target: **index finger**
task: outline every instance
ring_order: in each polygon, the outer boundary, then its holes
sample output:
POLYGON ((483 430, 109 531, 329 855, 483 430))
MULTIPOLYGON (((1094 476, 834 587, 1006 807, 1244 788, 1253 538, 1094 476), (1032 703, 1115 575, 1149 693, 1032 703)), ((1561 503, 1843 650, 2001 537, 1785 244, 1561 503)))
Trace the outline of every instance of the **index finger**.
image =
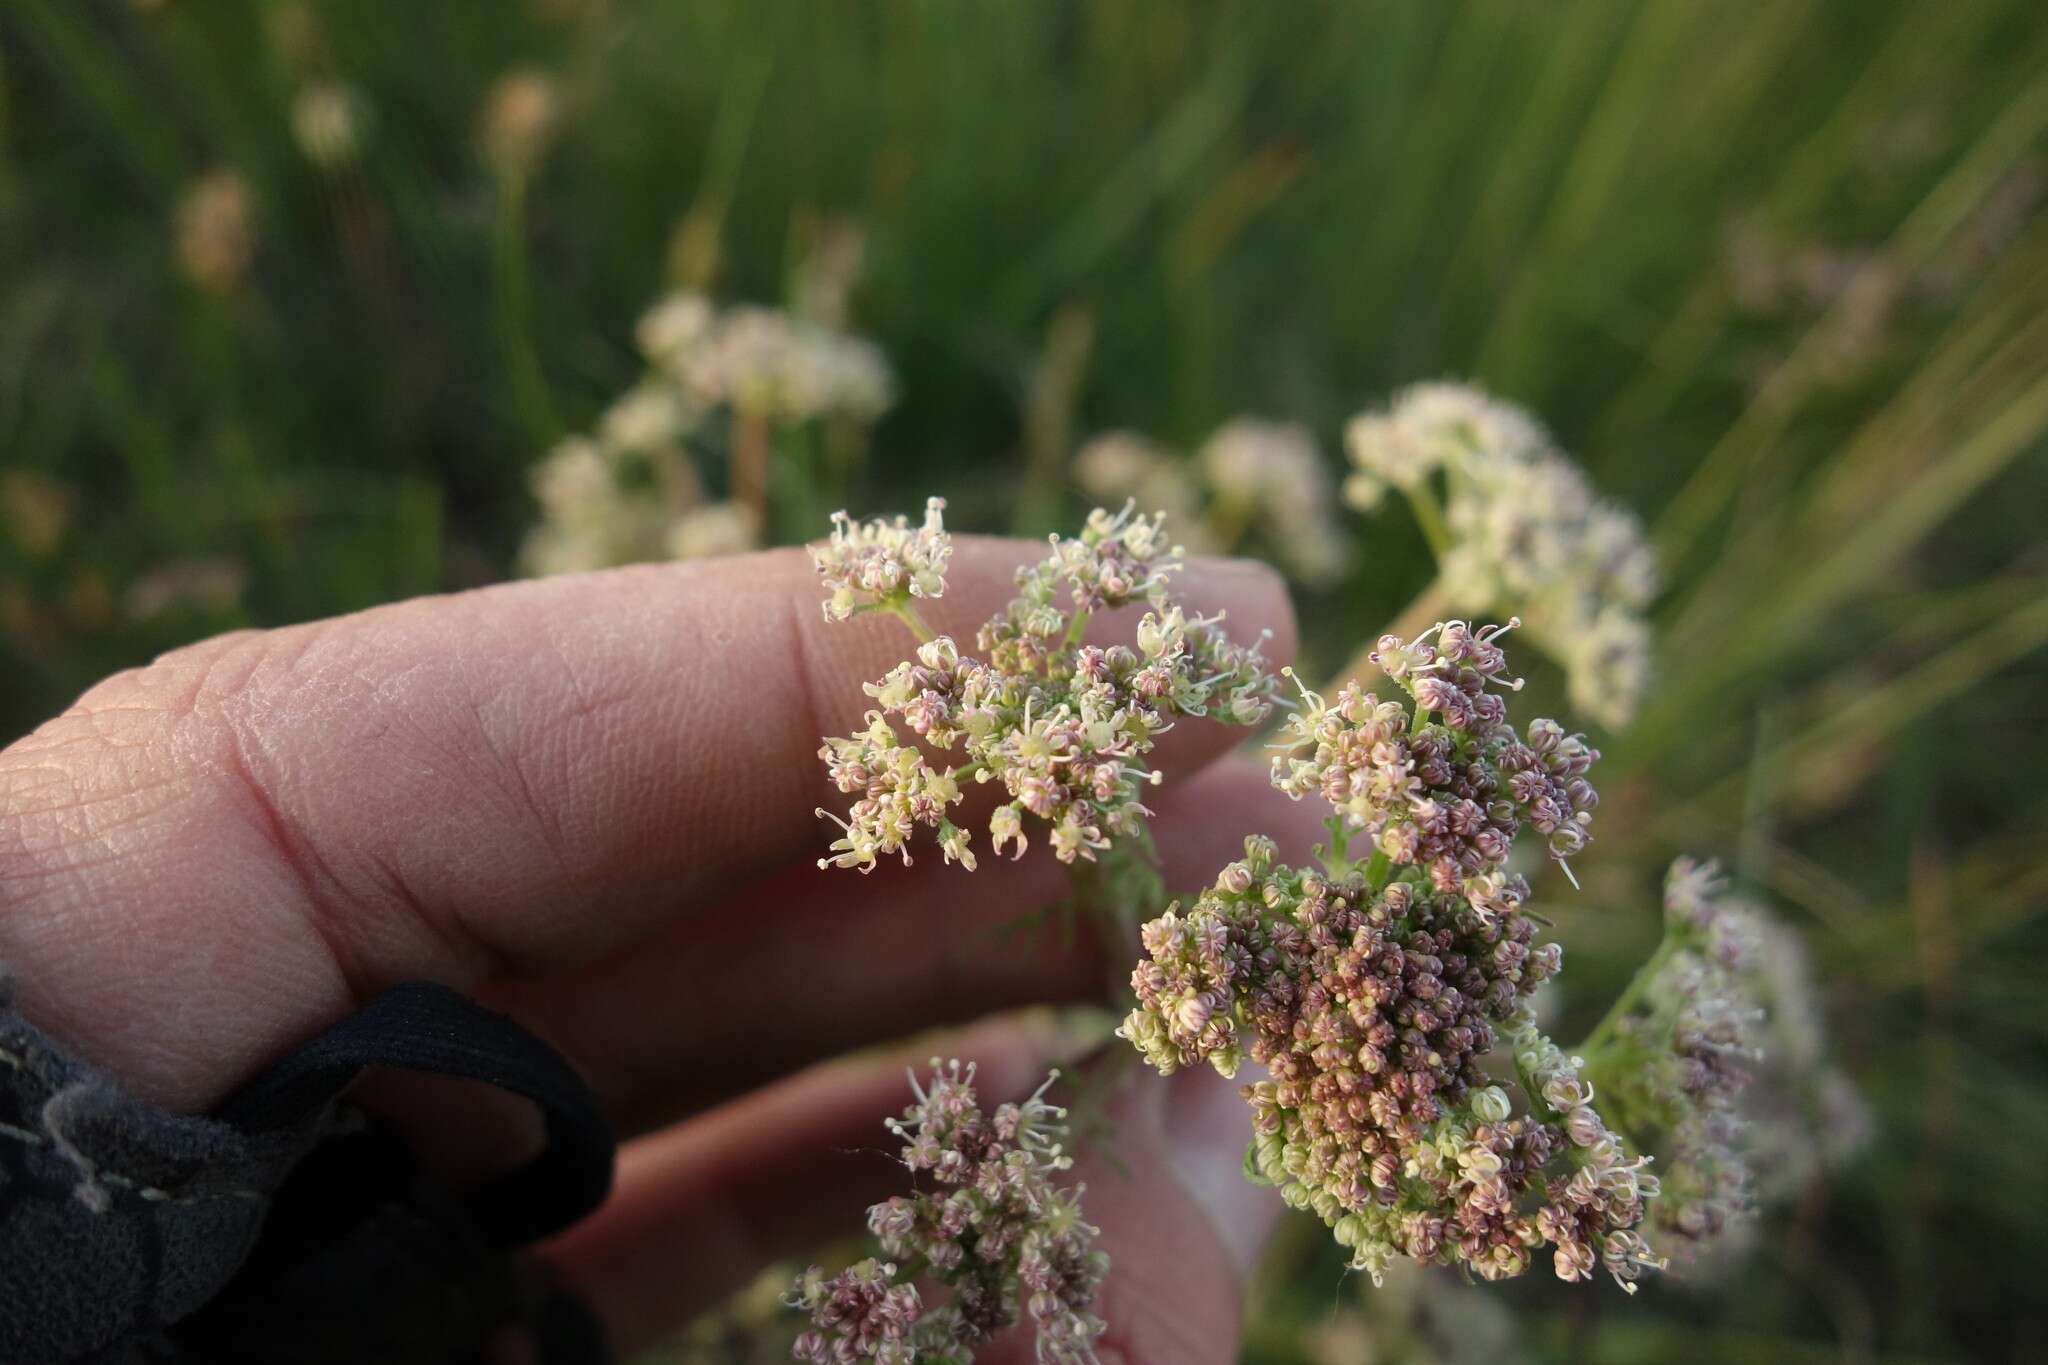
MULTIPOLYGON (((590 959, 829 841, 811 812, 833 799, 816 753, 821 736, 855 727, 868 701, 858 687, 904 657, 908 639, 886 619, 827 626, 802 552, 784 551, 723 561, 619 570, 404 603, 336 621, 214 640, 98 686, 72 710, 0 755, 0 957, 21 972, 25 1009, 161 1099, 204 1100, 308 1027, 395 980, 425 976, 463 985, 502 971, 538 971, 590 959)), ((1283 659, 1294 647, 1291 617, 1279 578, 1259 567, 1205 559, 1191 564, 1180 589, 1191 608, 1227 611, 1235 632, 1271 628, 1283 659)), ((961 539, 946 596, 928 605, 935 628, 964 638, 1008 597, 1013 569, 1040 552, 1027 542, 961 539)), ((1190 724, 1162 743, 1161 765, 1193 767, 1225 748, 1233 733, 1190 724)))

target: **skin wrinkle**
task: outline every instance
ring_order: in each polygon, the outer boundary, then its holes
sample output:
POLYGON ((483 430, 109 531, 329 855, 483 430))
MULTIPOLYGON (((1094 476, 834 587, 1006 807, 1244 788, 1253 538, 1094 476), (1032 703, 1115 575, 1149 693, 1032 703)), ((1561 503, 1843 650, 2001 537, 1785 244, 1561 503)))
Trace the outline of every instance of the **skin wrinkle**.
MULTIPOLYGON (((630 678, 623 680, 622 695, 607 695, 585 682, 580 669, 551 631, 547 643, 574 694, 573 704, 549 715, 534 726, 532 732, 535 741, 572 741, 556 745, 561 766, 565 771, 573 765, 573 731, 579 726, 595 726, 601 735, 609 732, 608 715, 641 699, 630 678)), ((567 867, 569 836, 562 823, 564 813, 540 801, 537 788, 527 775, 526 767, 513 752, 504 759, 519 778, 521 790, 551 842, 558 862, 567 867)))
MULTIPOLYGON (((569 862, 566 842, 558 819, 541 802, 520 758, 499 742, 488 715, 489 695, 473 678, 470 682, 473 722, 494 769, 500 774, 500 787, 526 815, 558 868, 566 869, 569 862)), ((572 690, 578 697, 576 710, 588 714, 581 699, 581 688, 558 648, 551 640, 550 647, 572 690)), ((535 739, 545 738, 548 728, 544 725, 535 739)))
MULTIPOLYGON (((255 827, 300 886, 308 926, 333 956, 353 1002, 359 1005, 397 980, 388 964, 405 958, 445 964, 436 975, 481 974, 497 967, 500 956, 452 911, 432 905, 409 885, 401 869, 372 845, 339 856, 362 870, 352 876, 316 832, 300 771, 265 736, 263 717, 294 714, 296 697, 315 688, 329 669, 316 659, 321 650, 338 647, 346 655, 360 652, 315 630, 307 641, 286 640, 282 664, 258 663, 234 690, 219 697, 214 717, 227 736, 222 770, 239 782, 251 805, 255 827), (421 950, 422 931, 440 950, 421 950), (311 672, 305 681, 293 676, 303 669, 311 672)), ((394 728, 401 726, 422 743, 435 731, 411 707, 390 707, 394 728)), ((380 682, 361 666, 347 671, 376 696, 415 673, 416 666, 401 668, 391 682, 380 682)), ((439 746, 451 767, 467 766, 460 743, 439 746)))
MULTIPOLYGON (((488 700, 511 689, 479 682, 491 671, 466 667, 470 653, 458 635, 453 656, 437 668, 410 661, 383 675, 375 664, 350 659, 339 667, 371 696, 362 705, 329 704, 328 708, 390 718, 374 732, 377 742, 400 755, 425 755, 429 762, 393 762, 394 775, 407 777, 420 794, 411 804, 432 813, 452 803, 467 809, 499 811, 489 819, 493 842, 532 851, 535 844, 546 851, 525 874, 526 882, 568 883, 563 845, 545 837, 537 793, 518 767, 519 747, 502 741, 500 733, 523 733, 523 719, 496 728, 485 719, 488 700), (543 832, 538 840, 520 840, 521 830, 543 832)), ((384 838, 359 838, 353 860, 361 863, 353 894, 370 906, 400 910, 440 944, 445 976, 461 982, 510 967, 528 970, 552 964, 548 953, 531 954, 507 935, 489 933, 467 913, 460 870, 468 849, 459 838, 440 846, 407 828, 384 838), (432 876, 425 885, 412 869, 439 863, 458 874, 432 876)), ((372 659, 403 658, 413 647, 408 639, 389 640, 379 636, 350 653, 372 659)), ((321 669, 307 679, 292 681, 285 695, 320 691, 321 669)), ((274 782, 288 788, 303 780, 278 765, 274 782)), ((546 698, 554 691, 545 682, 520 689, 546 698)), ((318 797, 308 794, 297 804, 317 810, 318 797)), ((311 781, 328 782, 326 774, 314 773, 311 781)))
POLYGON ((341 883, 315 846, 287 822, 267 783, 258 777, 246 751, 250 741, 242 730, 230 722, 225 727, 220 761, 210 770, 226 775, 242 795, 248 825, 290 877, 304 902, 307 927, 318 939, 335 966, 351 1000, 360 1005, 367 998, 369 977, 354 934, 344 928, 353 897, 334 895, 341 883), (337 899, 344 913, 336 913, 337 899))

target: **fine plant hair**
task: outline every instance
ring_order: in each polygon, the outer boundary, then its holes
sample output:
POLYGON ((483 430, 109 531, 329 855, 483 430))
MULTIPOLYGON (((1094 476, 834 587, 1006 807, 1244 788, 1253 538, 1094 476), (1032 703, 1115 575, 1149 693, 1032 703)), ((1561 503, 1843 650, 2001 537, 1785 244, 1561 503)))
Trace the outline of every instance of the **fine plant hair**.
MULTIPOLYGON (((1248 1108, 1245 1178, 1317 1217, 1374 1283, 1401 1257, 1497 1281, 1544 1263, 1568 1283, 1603 1272, 1632 1294, 1643 1274, 1696 1254, 1748 1211, 1753 1183, 1740 1098, 1756 1063, 1769 992, 1756 983, 1763 914, 1726 900, 1713 870, 1680 861, 1667 890, 1667 937, 1583 1045, 1562 1047, 1540 1024, 1530 996, 1563 969, 1562 946, 1544 939, 1518 855, 1537 850, 1563 866, 1592 848, 1599 750, 1555 720, 1511 716, 1510 620, 1486 627, 1455 619, 1380 638, 1368 657, 1380 691, 1350 681, 1327 697, 1302 686, 1272 744, 1271 784, 1291 798, 1325 804, 1327 837, 1310 865, 1290 866, 1257 830, 1206 889, 1171 902, 1139 886, 1132 1005, 1116 1033, 1160 1074, 1203 1063, 1233 1077, 1249 1059, 1264 1075, 1241 1089, 1248 1108)), ((875 704, 858 734, 827 740, 819 754, 849 804, 823 867, 867 869, 929 837, 946 861, 977 868, 976 839, 950 818, 968 783, 995 784, 1002 799, 986 826, 992 853, 1041 837, 1074 867, 1145 846, 1146 792, 1162 779, 1145 758, 1158 734, 1184 716, 1257 726, 1281 699, 1258 643, 1232 640, 1221 618, 1190 617, 1171 591, 1181 557, 1159 516, 1101 510, 1017 575, 1017 598, 978 630, 972 654, 927 627, 916 604, 942 595, 950 545, 936 498, 922 521, 836 519, 831 540, 813 547, 829 620, 890 614, 915 635, 914 656, 864 688, 875 704), (1127 643, 1088 643, 1094 613, 1135 602, 1147 607, 1127 643)), ((846 1301, 884 1303, 892 1270, 866 1262, 846 1301)), ((813 1311, 835 1281, 816 1280, 800 1296, 813 1311)), ((1133 907, 1100 906, 1114 932, 1133 907)), ((850 1347, 832 1359, 885 1359, 850 1347)))

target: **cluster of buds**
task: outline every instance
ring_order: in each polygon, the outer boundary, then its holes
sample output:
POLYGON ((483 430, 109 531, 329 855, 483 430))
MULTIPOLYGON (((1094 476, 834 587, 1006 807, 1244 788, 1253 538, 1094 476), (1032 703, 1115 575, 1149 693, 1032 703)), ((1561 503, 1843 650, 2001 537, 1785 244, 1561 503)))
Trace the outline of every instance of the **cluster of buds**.
POLYGON ((1336 488, 1318 446, 1305 426, 1241 417, 1221 426, 1198 451, 1197 459, 1216 503, 1213 515, 1226 526, 1254 524, 1293 576, 1310 585, 1331 583, 1342 577, 1351 562, 1351 543, 1333 515, 1336 488))
POLYGON ((1348 688, 1332 706, 1313 694, 1284 732, 1272 782, 1291 796, 1322 795, 1334 809, 1323 872, 1277 866, 1273 843, 1256 835, 1185 915, 1175 906, 1140 931, 1146 955, 1131 976, 1138 1004, 1118 1030, 1160 1072, 1202 1061, 1231 1076, 1247 1054, 1268 1076, 1243 1090, 1254 1117, 1245 1173, 1319 1216, 1375 1282, 1396 1258, 1457 1266, 1484 1280, 1521 1275, 1546 1247, 1558 1277, 1578 1282, 1602 1267, 1626 1287, 1657 1261, 1638 1231, 1659 1184, 1595 1111, 1577 1064, 1537 1030, 1527 998, 1562 966, 1557 944, 1535 944, 1535 920, 1521 912, 1528 887, 1504 871, 1514 837, 1533 828, 1559 859, 1582 848, 1595 796, 1585 773, 1598 755, 1550 721, 1532 723, 1526 742, 1508 723, 1504 699, 1488 686, 1505 678, 1500 631, 1450 621, 1411 641, 1383 638, 1374 661, 1411 696, 1415 710, 1348 688), (1514 1055, 1523 1106, 1486 1069, 1487 1055, 1503 1042, 1514 1055), (1369 832, 1373 851, 1361 861, 1346 859, 1349 832, 1369 832))
POLYGON ((1472 611, 1509 606, 1526 616, 1537 639, 1565 668, 1572 704, 1607 725, 1628 722, 1649 679, 1650 634, 1643 613, 1659 587, 1654 555, 1632 513, 1598 497, 1579 469, 1529 416, 1470 387, 1430 383, 1405 391, 1387 411, 1362 414, 1347 427, 1347 446, 1357 471, 1346 483, 1346 496, 1361 511, 1376 506, 1388 488, 1398 488, 1433 516, 1439 477, 1443 488, 1439 577, 1453 607, 1472 611))
POLYGON ((1619 1120, 1633 1132, 1654 1137, 1666 1151, 1665 1198, 1659 1203, 1659 1222, 1690 1257, 1715 1245, 1765 1197, 1782 1196, 1821 1165, 1852 1152, 1862 1129, 1854 1088, 1824 1060, 1819 1021, 1811 1002, 1804 951, 1796 938, 1759 907, 1730 895, 1715 866, 1681 858, 1668 871, 1665 887, 1665 940, 1633 990, 1590 1043, 1591 1067, 1619 1120))
POLYGON ((1421 880, 1395 880, 1375 891, 1362 874, 1337 877, 1275 864, 1272 842, 1255 836, 1186 914, 1173 909, 1141 930, 1146 953, 1131 977, 1138 1004, 1118 1030, 1163 1074, 1201 1061, 1233 1076, 1247 1053, 1269 1077, 1243 1089, 1254 1119, 1246 1174, 1278 1188, 1288 1205, 1315 1212, 1376 1282, 1395 1256, 1461 1266, 1488 1280, 1519 1275, 1546 1244, 1562 1279, 1584 1279, 1601 1263, 1626 1284, 1650 1258, 1634 1231, 1654 1183, 1538 1049, 1525 999, 1561 965, 1557 945, 1534 946, 1534 923, 1520 914, 1486 914, 1421 880), (1502 1037, 1530 1053, 1531 1112, 1517 1117, 1505 1088, 1490 1082, 1481 1061, 1502 1037))
POLYGON ((1665 1268, 1667 1261, 1654 1253, 1639 1231, 1649 1204, 1661 1209, 1662 1181, 1648 1171, 1649 1155, 1630 1156, 1622 1137, 1611 1131, 1594 1104, 1594 1089, 1584 1076, 1584 1060, 1568 1055, 1538 1029, 1533 1014, 1525 1008, 1505 1026, 1504 1036, 1515 1057, 1518 1076, 1536 1111, 1563 1132, 1569 1144, 1569 1176, 1549 1181, 1536 1219, 1539 1232, 1557 1246, 1554 1266, 1560 1279, 1587 1279, 1596 1261, 1631 1293, 1642 1271, 1665 1268))
POLYGON ((1309 585, 1325 585, 1340 579, 1352 559, 1349 540, 1331 512, 1336 500, 1334 483, 1311 433, 1303 426, 1246 416, 1235 418, 1216 430, 1191 459, 1129 432, 1110 432, 1092 439, 1075 454, 1075 478, 1090 495, 1109 501, 1133 497, 1147 505, 1169 509, 1188 530, 1188 544, 1204 550, 1230 551, 1253 534, 1292 578, 1309 585))
POLYGON ((1767 924, 1756 908, 1728 897, 1715 868, 1680 858, 1670 869, 1665 886, 1665 940, 1635 989, 1592 1042, 1592 1068, 1614 1113, 1633 1133, 1658 1135, 1667 1151, 1665 1197, 1658 1206, 1658 1221, 1688 1253, 1714 1241, 1752 1206, 1750 1153, 1741 1100, 1764 1053, 1759 1043, 1766 1017, 1757 988, 1767 924))
MULTIPOLYGON (((1119 837, 1138 835, 1150 813, 1141 797, 1160 777, 1145 761, 1158 736, 1184 716, 1211 716, 1231 724, 1255 725, 1269 713, 1273 687, 1258 644, 1241 648, 1222 633, 1221 618, 1189 618, 1170 596, 1170 577, 1182 560, 1157 519, 1126 510, 1092 514, 1081 537, 1054 540, 1046 559, 1018 572, 1018 596, 977 633, 978 657, 963 653, 950 637, 927 638, 910 659, 865 689, 876 703, 861 734, 827 741, 820 752, 839 791, 855 797, 825 865, 871 869, 882 855, 910 856, 906 844, 919 826, 934 830, 946 860, 976 866, 968 835, 947 817, 967 783, 998 783, 1006 798, 989 819, 993 851, 1026 850, 1026 818, 1042 823, 1058 859, 1092 859, 1119 837), (1092 614, 1138 602, 1150 605, 1130 645, 1099 646, 1082 642, 1092 614), (937 765, 929 751, 961 755, 957 765, 937 765)), ((865 609, 892 609, 921 631, 909 597, 939 595, 945 558, 935 504, 924 533, 897 522, 841 523, 831 542, 812 551, 830 593, 824 611, 835 621, 865 609)))
POLYGON ((483 111, 480 135, 485 156, 503 175, 522 176, 531 173, 553 141, 562 112, 561 94, 554 77, 539 68, 509 71, 492 85, 483 111))
POLYGON ((884 1364, 969 1365, 974 1350, 1029 1315, 1035 1332, 1038 1359, 1051 1365, 1081 1365, 1095 1360, 1094 1343, 1106 1326, 1091 1310, 1109 1262, 1092 1244, 1096 1230, 1082 1219, 1079 1188, 1055 1183, 1067 1168, 1065 1111, 1044 1100, 1055 1074, 1026 1101, 984 1112, 975 1093, 975 1067, 934 1060, 928 1087, 910 1078, 917 1101, 887 1126, 904 1142, 900 1157, 913 1175, 930 1180, 931 1188, 889 1199, 869 1209, 869 1225, 883 1258, 865 1260, 830 1278, 815 1266, 799 1277, 789 1302, 809 1314, 812 1326, 794 1344, 794 1358, 822 1365, 884 1364), (912 1267, 952 1291, 947 1303, 929 1307, 901 1267, 912 1267))
POLYGON ((898 1281, 899 1269, 894 1263, 867 1258, 828 1278, 814 1265, 800 1276, 790 1296, 789 1304, 807 1313, 814 1327, 799 1337, 792 1350, 795 1359, 833 1365, 845 1362, 876 1362, 880 1365, 907 1365, 918 1358, 911 1336, 923 1315, 923 1303, 915 1285, 898 1281))
POLYGON ((1410 643, 1386 635, 1371 658, 1412 700, 1415 712, 1348 683, 1331 702, 1303 687, 1304 705, 1281 730, 1272 784, 1292 797, 1322 796, 1350 831, 1363 831, 1393 866, 1420 866, 1438 891, 1462 895, 1483 914, 1511 913, 1527 897, 1527 884, 1504 869, 1513 841, 1524 824, 1544 836, 1550 854, 1561 862, 1584 848, 1597 795, 1586 775, 1599 752, 1549 719, 1532 721, 1525 739, 1508 721, 1505 701, 1490 685, 1520 686, 1504 676, 1505 656, 1496 639, 1510 626, 1475 630, 1462 621, 1439 624, 1410 643))

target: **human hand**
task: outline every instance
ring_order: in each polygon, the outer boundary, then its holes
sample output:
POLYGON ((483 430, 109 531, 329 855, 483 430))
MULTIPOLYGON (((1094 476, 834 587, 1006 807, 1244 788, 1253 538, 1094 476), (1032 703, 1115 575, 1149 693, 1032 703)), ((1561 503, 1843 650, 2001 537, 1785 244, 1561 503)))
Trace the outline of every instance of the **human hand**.
MULTIPOLYGON (((227 635, 110 679, 0 757, 0 951, 29 1019, 150 1101, 206 1109, 274 1057, 402 979, 437 979, 514 1014, 583 1072, 627 1143, 612 1201, 541 1252, 598 1312, 622 1352, 647 1343, 778 1257, 859 1225, 861 1208, 901 1185, 901 1171, 879 1157, 880 1119, 905 1103, 901 1059, 816 1064, 854 1048, 1032 1003, 1093 998, 1120 968, 1119 945, 998 931, 1068 893, 1062 869, 1040 855, 968 875, 933 858, 859 877, 814 867, 829 832, 812 812, 833 797, 815 753, 822 738, 858 725, 860 688, 902 655, 886 620, 825 626, 809 566, 797 552, 500 586, 288 629, 227 635)), ((1115 1150, 1082 1160, 1089 1211, 1114 1262, 1104 1297, 1105 1349, 1136 1363, 1233 1359, 1240 1281, 1276 1203, 1239 1179, 1246 1117, 1230 1086, 1209 1075, 1135 1076, 1110 1105, 1115 1150)), ((1311 837, 1308 817, 1243 768, 1216 762, 1239 734, 1190 723, 1163 737, 1157 832, 1169 886, 1201 885, 1237 853, 1246 827, 1311 837)), ((1293 624, 1279 578, 1242 562, 1195 560, 1180 583, 1190 608, 1228 610, 1234 634, 1272 628, 1280 661, 1292 654, 1293 624)), ((963 639, 1009 595, 1011 571, 1040 547, 962 537, 932 624, 963 639)), ((990 1098, 1031 1090, 1039 1043, 1013 1028, 987 1023, 939 1050, 981 1059, 990 1098)), ((408 1090, 388 1098, 423 1130, 455 1128, 485 1138, 458 1166, 504 1164, 517 1124, 433 1123, 433 1098, 408 1090)))

